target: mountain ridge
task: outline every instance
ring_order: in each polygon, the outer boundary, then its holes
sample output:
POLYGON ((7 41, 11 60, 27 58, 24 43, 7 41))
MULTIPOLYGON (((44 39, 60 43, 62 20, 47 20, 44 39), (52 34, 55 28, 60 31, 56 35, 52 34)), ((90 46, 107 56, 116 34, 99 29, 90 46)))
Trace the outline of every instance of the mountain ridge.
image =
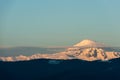
POLYGON ((25 60, 38 59, 42 58, 47 59, 60 59, 64 60, 71 59, 80 59, 89 61, 100 60, 105 61, 103 60, 108 60, 116 58, 120 58, 120 52, 114 51, 114 49, 107 47, 105 47, 107 46, 102 44, 104 43, 95 42, 97 41, 88 40, 84 40, 74 45, 72 46, 74 47, 69 48, 68 47, 65 51, 52 54, 41 54, 37 53, 39 54, 34 54, 30 56, 26 56, 22 55, 17 56, 13 57, 15 56, 9 57, 0 57, 0 60, 5 61, 18 61, 25 60))

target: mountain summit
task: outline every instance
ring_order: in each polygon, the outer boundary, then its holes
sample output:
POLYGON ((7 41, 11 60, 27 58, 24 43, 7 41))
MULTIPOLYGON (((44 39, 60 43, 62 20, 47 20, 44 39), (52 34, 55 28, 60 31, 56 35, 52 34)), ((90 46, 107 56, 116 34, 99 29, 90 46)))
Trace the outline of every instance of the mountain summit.
POLYGON ((106 46, 102 43, 101 43, 94 41, 86 39, 87 40, 84 40, 74 45, 74 47, 104 47, 106 46))
POLYGON ((67 48, 65 51, 52 54, 39 54, 41 53, 37 54, 34 54, 30 56, 26 56, 22 55, 13 57, 0 57, 0 60, 5 61, 15 61, 24 60, 39 59, 41 58, 44 59, 42 58, 47 59, 60 59, 64 60, 65 58, 65 60, 70 59, 78 59, 90 61, 99 60, 104 60, 102 61, 107 60, 108 60, 116 58, 120 58, 120 51, 113 49, 111 48, 113 47, 108 47, 103 44, 104 43, 95 42, 97 41, 88 40, 84 40, 74 45, 72 46, 74 47, 67 48))

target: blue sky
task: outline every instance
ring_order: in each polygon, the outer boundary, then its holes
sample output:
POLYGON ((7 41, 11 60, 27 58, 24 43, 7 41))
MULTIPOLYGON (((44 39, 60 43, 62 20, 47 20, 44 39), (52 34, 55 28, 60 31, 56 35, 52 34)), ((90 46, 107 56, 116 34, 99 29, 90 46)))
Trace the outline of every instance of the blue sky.
POLYGON ((111 45, 116 46, 120 46, 120 36, 119 38, 120 32, 120 4, 120 0, 1 0, 0 3, 0 46, 70 46, 84 39, 90 39, 101 42, 111 45))

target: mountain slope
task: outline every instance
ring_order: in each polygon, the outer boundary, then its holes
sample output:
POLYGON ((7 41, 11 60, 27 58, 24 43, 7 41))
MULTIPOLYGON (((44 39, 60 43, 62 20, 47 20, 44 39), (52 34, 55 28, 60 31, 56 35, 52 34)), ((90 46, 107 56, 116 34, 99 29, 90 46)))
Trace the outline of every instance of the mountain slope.
POLYGON ((119 58, 120 57, 120 53, 118 52, 113 52, 105 51, 104 48, 69 48, 66 52, 67 55, 72 56, 77 59, 81 59, 89 61, 98 60, 107 60, 115 58, 119 58))
POLYGON ((89 61, 100 60, 108 60, 116 58, 120 58, 120 52, 116 52, 119 50, 116 50, 110 47, 108 47, 102 43, 97 42, 90 40, 84 40, 78 43, 72 47, 65 50, 65 51, 52 54, 35 54, 30 56, 26 56, 22 55, 13 57, 0 57, 0 60, 5 61, 16 61, 25 60, 38 59, 42 58, 49 59, 65 59, 63 60, 70 59, 80 59, 89 61))

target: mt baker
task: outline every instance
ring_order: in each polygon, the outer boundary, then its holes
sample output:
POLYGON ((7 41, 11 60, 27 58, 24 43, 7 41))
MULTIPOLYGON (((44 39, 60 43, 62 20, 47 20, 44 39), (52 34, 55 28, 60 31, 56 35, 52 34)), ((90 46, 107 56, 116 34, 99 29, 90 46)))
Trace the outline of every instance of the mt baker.
POLYGON ((18 61, 25 60, 38 59, 42 59, 40 58, 45 59, 60 59, 64 60, 71 59, 78 59, 90 61, 98 60, 102 60, 103 61, 112 59, 116 58, 120 58, 120 52, 116 50, 111 47, 109 47, 103 44, 104 43, 95 42, 97 41, 88 40, 84 40, 74 45, 70 48, 66 49, 66 51, 52 54, 36 54, 29 56, 23 56, 23 55, 12 57, 13 56, 7 57, 0 57, 0 60, 5 61, 18 61))

